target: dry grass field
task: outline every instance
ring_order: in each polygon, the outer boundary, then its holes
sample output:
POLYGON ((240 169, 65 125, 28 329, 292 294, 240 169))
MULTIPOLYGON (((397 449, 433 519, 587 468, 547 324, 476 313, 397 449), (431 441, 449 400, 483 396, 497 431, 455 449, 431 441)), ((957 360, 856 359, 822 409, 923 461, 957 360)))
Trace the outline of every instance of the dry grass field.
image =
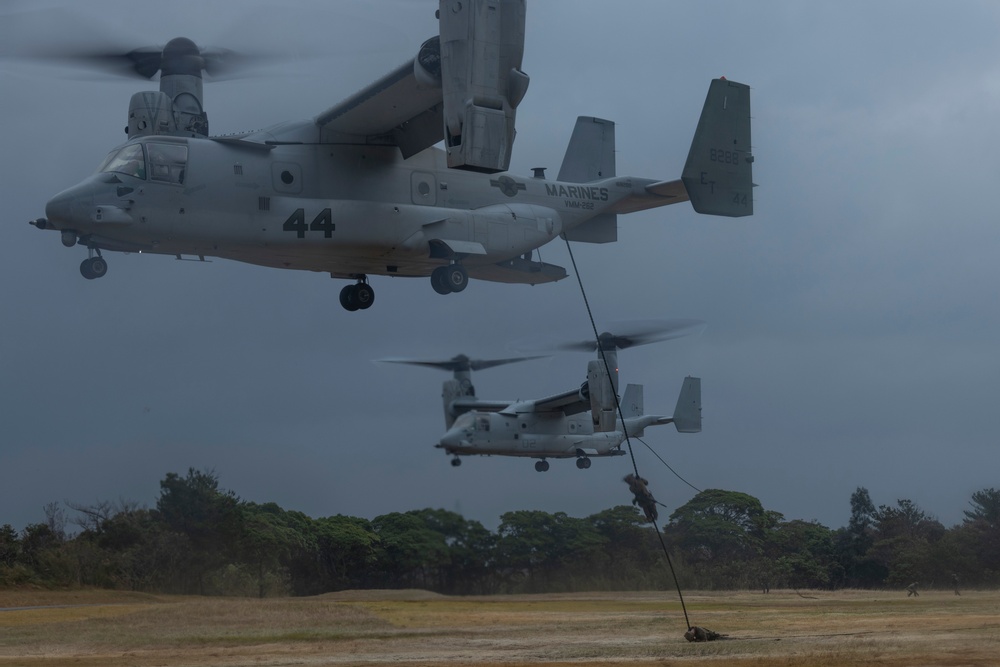
POLYGON ((292 665, 575 665, 815 666, 870 665, 1000 665, 1000 592, 926 592, 910 600, 900 591, 693 593, 686 596, 691 622, 730 636, 724 640, 693 645, 683 639, 684 619, 675 595, 662 592, 483 597, 447 597, 420 591, 353 591, 316 597, 256 600, 159 596, 109 591, 58 592, 0 592, 0 666, 44 667, 69 665, 85 667, 292 665))

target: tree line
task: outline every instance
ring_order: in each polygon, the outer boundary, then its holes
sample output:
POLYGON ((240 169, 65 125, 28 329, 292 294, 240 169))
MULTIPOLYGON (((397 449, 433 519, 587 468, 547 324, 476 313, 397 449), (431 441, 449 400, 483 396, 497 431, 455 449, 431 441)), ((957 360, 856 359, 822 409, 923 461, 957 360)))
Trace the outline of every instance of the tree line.
POLYGON ((714 489, 702 491, 672 513, 662 527, 663 543, 635 506, 615 506, 584 518, 532 510, 505 512, 495 532, 450 510, 426 509, 384 514, 371 520, 341 515, 315 518, 271 504, 243 501, 233 492, 220 489, 216 473, 190 469, 185 477, 171 472, 160 482, 160 496, 152 510, 124 500, 86 505, 49 503, 44 509, 46 520, 16 532, 9 524, 0 526, 0 586, 99 587, 163 593, 260 596, 308 595, 353 588, 420 588, 448 594, 474 594, 666 589, 674 587, 663 545, 684 589, 903 587, 915 581, 925 586, 997 587, 1000 583, 1000 491, 990 488, 973 493, 963 522, 948 529, 909 500, 875 507, 866 488, 859 487, 851 496, 849 524, 836 530, 764 509, 759 500, 745 493, 714 489), (80 529, 73 535, 66 530, 70 521, 80 529))

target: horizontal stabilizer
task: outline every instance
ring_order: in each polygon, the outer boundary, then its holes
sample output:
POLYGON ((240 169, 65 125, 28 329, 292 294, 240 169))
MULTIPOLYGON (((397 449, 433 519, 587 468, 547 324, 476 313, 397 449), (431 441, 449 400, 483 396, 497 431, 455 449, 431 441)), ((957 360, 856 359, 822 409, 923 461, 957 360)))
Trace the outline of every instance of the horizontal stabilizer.
POLYGON ((747 216, 753 214, 750 103, 750 89, 747 85, 723 79, 714 79, 711 84, 682 175, 684 185, 693 207, 699 213, 734 217, 747 216))

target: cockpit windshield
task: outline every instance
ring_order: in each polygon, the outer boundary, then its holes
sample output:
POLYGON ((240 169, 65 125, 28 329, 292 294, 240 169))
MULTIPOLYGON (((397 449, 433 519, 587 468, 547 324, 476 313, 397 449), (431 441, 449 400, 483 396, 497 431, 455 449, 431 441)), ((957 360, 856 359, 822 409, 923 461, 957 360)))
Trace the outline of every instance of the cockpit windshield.
POLYGON ((145 144, 137 143, 127 145, 109 154, 99 168, 98 173, 117 173, 141 179, 161 182, 180 185, 184 183, 188 154, 188 145, 181 143, 169 143, 149 142, 145 144))
POLYGON ((110 153, 98 168, 99 173, 109 172, 122 174, 141 179, 146 179, 145 155, 141 144, 130 144, 110 153))
POLYGON ((474 427, 474 414, 466 412, 457 417, 453 424, 452 429, 455 430, 469 429, 474 427))
POLYGON ((147 147, 150 167, 149 174, 151 180, 175 184, 184 184, 188 153, 188 148, 186 144, 148 142, 147 147))

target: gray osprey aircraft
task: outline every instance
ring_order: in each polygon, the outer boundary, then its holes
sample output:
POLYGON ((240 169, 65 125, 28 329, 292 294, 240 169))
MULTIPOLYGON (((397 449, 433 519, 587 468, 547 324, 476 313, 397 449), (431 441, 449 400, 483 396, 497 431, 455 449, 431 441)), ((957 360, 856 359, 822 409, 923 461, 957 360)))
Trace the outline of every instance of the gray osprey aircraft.
POLYGON ((495 282, 537 284, 565 278, 565 268, 532 259, 532 251, 560 236, 575 242, 604 243, 616 240, 618 215, 690 200, 699 213, 735 217, 753 214, 749 86, 724 79, 712 80, 681 178, 666 180, 617 175, 614 123, 594 117, 579 117, 556 180, 549 180, 540 168, 530 178, 507 173, 515 132, 515 114, 530 80, 521 69, 526 0, 439 0, 439 34, 422 43, 413 59, 355 94, 309 119, 279 123, 263 130, 225 136, 211 136, 203 96, 203 71, 211 76, 241 62, 233 51, 200 48, 190 40, 176 37, 161 48, 137 48, 126 53, 90 52, 79 57, 150 79, 159 73, 159 90, 133 94, 127 114, 127 142, 111 150, 93 175, 51 198, 35 227, 58 232, 64 246, 82 245, 89 253, 80 270, 88 280, 104 276, 109 267, 101 251, 153 253, 188 258, 218 257, 275 268, 317 271, 351 282, 339 294, 346 310, 368 309, 376 296, 368 276, 429 277, 434 290, 442 294, 464 291, 470 278, 495 282))
POLYGON ((672 416, 648 415, 644 413, 643 385, 629 384, 620 402, 623 420, 617 420, 618 365, 617 350, 690 334, 701 327, 701 321, 677 320, 673 321, 649 321, 628 325, 629 333, 621 334, 603 333, 599 339, 562 345, 561 349, 580 350, 597 349, 597 359, 588 362, 587 379, 580 387, 556 395, 534 400, 486 400, 477 398, 471 380, 471 371, 537 358, 525 357, 490 360, 473 360, 464 355, 441 361, 406 359, 386 359, 382 361, 417 365, 452 371, 455 376, 443 384, 444 415, 447 431, 436 446, 452 456, 452 466, 460 466, 462 455, 492 455, 536 458, 535 471, 543 472, 549 469, 548 458, 575 458, 577 467, 584 470, 591 467, 591 457, 607 457, 625 455, 621 445, 627 436, 640 438, 648 426, 673 423, 679 433, 701 432, 701 386, 699 378, 687 377, 684 381, 672 416))

